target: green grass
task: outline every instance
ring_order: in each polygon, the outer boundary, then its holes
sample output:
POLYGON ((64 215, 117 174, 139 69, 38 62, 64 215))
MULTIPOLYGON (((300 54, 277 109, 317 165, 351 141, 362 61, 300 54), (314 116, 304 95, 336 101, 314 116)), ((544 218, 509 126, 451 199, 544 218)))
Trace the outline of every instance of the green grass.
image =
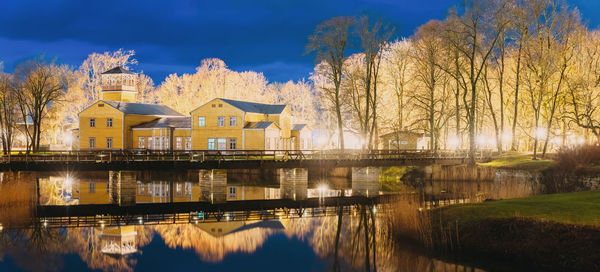
POLYGON ((589 225, 600 226, 600 190, 590 191, 571 193, 542 195, 531 197, 494 201, 475 204, 464 204, 445 207, 434 212, 441 213, 442 217, 450 222, 468 223, 488 218, 501 218, 520 217, 551 221, 562 223, 584 225, 589 225))
POLYGON ((525 170, 538 170, 543 169, 551 165, 555 161, 548 159, 542 159, 532 160, 532 154, 509 154, 486 163, 480 163, 477 165, 484 166, 488 166, 502 168, 527 169, 525 170))

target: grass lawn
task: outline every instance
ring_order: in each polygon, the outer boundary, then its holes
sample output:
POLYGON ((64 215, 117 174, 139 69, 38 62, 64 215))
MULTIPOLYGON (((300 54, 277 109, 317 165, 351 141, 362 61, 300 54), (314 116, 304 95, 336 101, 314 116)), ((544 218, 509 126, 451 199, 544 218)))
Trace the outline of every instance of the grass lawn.
POLYGON ((466 223, 476 221, 487 218, 498 218, 521 217, 552 221, 561 223, 600 226, 600 190, 583 192, 541 195, 532 197, 502 200, 473 204, 464 204, 445 207, 435 211, 441 213, 443 218, 453 222, 466 223))
POLYGON ((480 163, 477 165, 484 166, 489 166, 501 168, 512 168, 517 169, 536 170, 540 170, 545 168, 549 166, 553 163, 553 160, 547 159, 542 159, 532 160, 532 154, 508 154, 498 158, 490 162, 484 163, 480 163))

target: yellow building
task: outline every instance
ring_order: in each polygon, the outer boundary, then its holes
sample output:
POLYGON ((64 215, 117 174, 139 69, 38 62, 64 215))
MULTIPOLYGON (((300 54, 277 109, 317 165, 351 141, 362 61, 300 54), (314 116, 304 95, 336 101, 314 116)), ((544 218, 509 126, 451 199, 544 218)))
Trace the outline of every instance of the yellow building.
POLYGON ((79 113, 79 148, 83 150, 114 149, 127 149, 143 147, 139 140, 141 136, 153 138, 148 140, 144 137, 143 148, 168 150, 173 144, 173 136, 183 134, 180 130, 164 125, 175 123, 179 125, 186 117, 172 109, 163 105, 134 103, 137 92, 135 88, 135 74, 120 67, 117 67, 102 73, 102 99, 96 102, 79 113), (144 123, 144 125, 138 132, 137 128, 144 123), (152 127, 153 123, 157 128, 152 127))
MULTIPOLYGON (((192 111, 191 116, 192 124, 191 129, 192 149, 221 150, 284 150, 297 149, 298 144, 296 138, 300 136, 301 130, 293 133, 291 121, 292 117, 289 107, 286 105, 266 104, 233 100, 220 98, 216 98, 192 111)), ((305 139, 311 139, 305 135, 305 139)), ((312 141, 308 144, 312 147, 312 141)))
POLYGON ((293 125, 291 112, 287 105, 265 104, 216 98, 192 111, 190 118, 164 105, 135 103, 137 94, 135 74, 120 67, 102 73, 102 98, 79 113, 78 147, 82 150, 129 149, 174 150, 274 150, 312 149, 311 130, 304 124, 293 125))

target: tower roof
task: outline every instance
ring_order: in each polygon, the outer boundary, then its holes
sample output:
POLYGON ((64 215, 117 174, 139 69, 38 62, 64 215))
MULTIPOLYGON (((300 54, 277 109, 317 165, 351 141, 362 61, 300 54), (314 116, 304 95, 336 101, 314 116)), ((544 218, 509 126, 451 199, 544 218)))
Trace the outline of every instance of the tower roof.
POLYGON ((125 69, 120 66, 118 66, 102 73, 103 74, 136 74, 133 72, 129 71, 125 69))

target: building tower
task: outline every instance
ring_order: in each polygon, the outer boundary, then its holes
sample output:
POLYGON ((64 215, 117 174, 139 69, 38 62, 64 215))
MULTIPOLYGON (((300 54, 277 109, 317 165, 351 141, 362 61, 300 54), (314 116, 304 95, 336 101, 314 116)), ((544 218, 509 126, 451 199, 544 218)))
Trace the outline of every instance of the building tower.
POLYGON ((136 102, 136 97, 137 93, 136 86, 136 73, 131 72, 119 66, 111 69, 101 74, 102 84, 102 95, 101 99, 107 101, 130 102, 136 102))

